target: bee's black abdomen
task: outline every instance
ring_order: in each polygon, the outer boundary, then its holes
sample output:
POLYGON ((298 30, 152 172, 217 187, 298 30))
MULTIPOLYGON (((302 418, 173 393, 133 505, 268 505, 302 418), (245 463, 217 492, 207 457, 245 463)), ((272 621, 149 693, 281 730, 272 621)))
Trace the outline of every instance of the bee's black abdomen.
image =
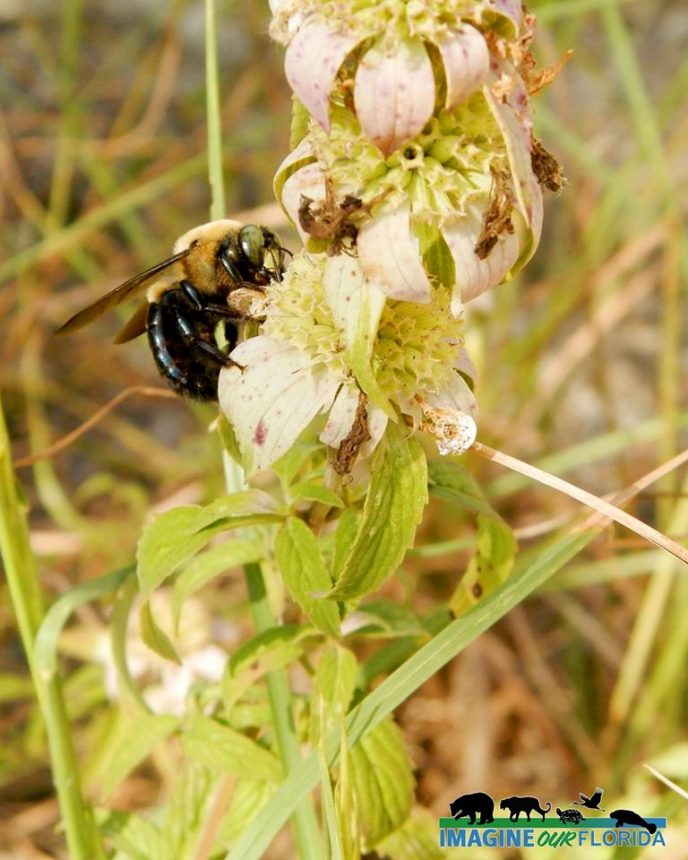
POLYGON ((158 300, 150 303, 147 318, 147 334, 153 357, 161 374, 175 391, 193 399, 205 401, 216 401, 219 371, 230 362, 227 355, 220 350, 215 341, 215 330, 218 323, 223 320, 230 351, 236 343, 237 331, 228 309, 226 314, 209 309, 208 305, 221 305, 225 301, 219 296, 199 293, 189 282, 185 282, 164 292, 158 300))

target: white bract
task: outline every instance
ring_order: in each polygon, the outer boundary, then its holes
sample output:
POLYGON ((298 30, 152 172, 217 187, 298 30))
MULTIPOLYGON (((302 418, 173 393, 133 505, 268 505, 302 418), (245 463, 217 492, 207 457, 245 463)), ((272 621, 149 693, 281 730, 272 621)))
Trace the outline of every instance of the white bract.
POLYGON ((283 281, 268 288, 266 318, 259 336, 238 346, 231 356, 236 365, 220 373, 220 406, 234 425, 246 466, 253 472, 270 467, 314 421, 320 440, 334 451, 344 469, 373 450, 391 420, 434 435, 441 454, 464 452, 476 440, 474 373, 461 338, 463 305, 516 273, 533 255, 542 231, 542 182, 553 187, 536 163, 551 158, 533 138, 528 88, 533 62, 528 50, 532 20, 523 16, 520 0, 337 0, 273 0, 272 36, 286 45, 285 72, 298 100, 295 118, 296 145, 277 171, 274 191, 307 247, 293 261, 283 281))

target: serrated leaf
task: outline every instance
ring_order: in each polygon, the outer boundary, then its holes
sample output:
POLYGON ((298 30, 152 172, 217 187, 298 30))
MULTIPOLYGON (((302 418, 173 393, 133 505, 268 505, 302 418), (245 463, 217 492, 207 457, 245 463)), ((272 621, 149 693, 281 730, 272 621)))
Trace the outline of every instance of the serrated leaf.
POLYGON ((380 585, 402 562, 407 548, 411 545, 427 501, 427 468, 425 455, 418 441, 407 434, 406 428, 390 425, 374 457, 369 487, 355 540, 344 561, 335 586, 328 596, 332 599, 351 600, 376 590, 380 585))
POLYGON ((339 612, 335 603, 321 596, 314 596, 330 590, 332 583, 331 577, 321 553, 317 539, 305 523, 299 519, 291 517, 278 533, 275 544, 275 553, 278 566, 292 599, 297 602, 312 623, 319 629, 331 636, 339 636, 339 612))
POLYGON ((217 577, 225 573, 233 568, 260 561, 263 556, 263 549, 258 541, 242 538, 233 538, 211 548, 191 561, 177 578, 174 585, 173 604, 174 618, 178 619, 182 604, 191 595, 217 577))
POLYGON ((334 643, 331 648, 322 655, 316 673, 316 689, 329 711, 341 715, 345 715, 349 708, 354 692, 358 669, 358 665, 355 655, 348 649, 334 643))
POLYGON ((313 482, 305 481, 293 485, 290 489, 291 502, 308 501, 314 501, 332 507, 343 507, 344 505, 342 501, 337 494, 320 484, 313 482))
POLYGON ((291 664, 300 658, 308 641, 314 636, 312 627, 304 625, 290 624, 271 628, 254 636, 233 653, 228 663, 226 676, 222 684, 224 702, 227 713, 232 710, 245 691, 251 687, 267 673, 291 664))
POLYGON ((354 541, 359 528, 359 516, 358 512, 352 509, 345 509, 339 518, 334 538, 334 552, 332 564, 333 572, 336 581, 338 579, 345 560, 354 541))
MULTIPOLYGON (((542 542, 528 559, 521 558, 514 576, 485 599, 485 604, 474 608, 463 618, 452 621, 369 694, 347 717, 347 743, 353 744, 368 730, 405 701, 417 689, 471 643, 581 552, 600 532, 599 527, 542 542)), ((292 771, 263 808, 259 817, 233 848, 232 860, 244 860, 264 856, 271 842, 302 800, 315 789, 320 778, 318 753, 314 751, 292 771)), ((328 762, 333 762, 341 745, 341 737, 337 735, 327 739, 325 747, 328 762)))
POLYGON ((409 815, 413 801, 414 783, 411 764, 402 733, 391 719, 387 719, 362 737, 349 753, 350 769, 364 849, 369 850, 402 825, 409 815))
POLYGON ((490 517, 480 514, 477 519, 478 529, 476 539, 476 550, 469 563, 468 567, 450 600, 450 608, 456 616, 462 615, 485 595, 493 590, 508 578, 513 569, 517 550, 517 543, 510 527, 498 517, 490 517))
POLYGON ((163 714, 150 714, 137 709, 134 712, 120 710, 118 724, 110 741, 111 747, 107 764, 102 766, 102 778, 98 787, 102 797, 108 797, 118 784, 153 751, 153 749, 177 729, 180 721, 175 716, 163 714))
POLYGON ((267 494, 256 491, 247 491, 219 499, 207 506, 182 506, 161 514, 146 527, 139 541, 137 552, 137 572, 141 592, 144 599, 179 567, 199 551, 218 533, 247 525, 279 522, 283 517, 277 512, 274 501, 267 494))
POLYGON ((462 615, 481 598, 506 580, 512 571, 517 551, 517 543, 511 529, 491 507, 475 480, 463 466, 451 460, 429 462, 429 481, 431 494, 462 508, 477 513, 477 531, 474 554, 450 601, 450 608, 455 615, 462 615))
POLYGON ((199 714, 195 714, 190 717, 181 738, 181 743, 187 755, 199 761, 214 772, 231 773, 239 776, 250 773, 253 778, 278 781, 282 774, 281 765, 273 754, 248 737, 217 721, 199 714))
POLYGON ((429 633, 413 612, 407 607, 384 600, 371 600, 362 605, 354 612, 347 615, 347 633, 354 633, 372 638, 427 637, 429 633))
POLYGON ((141 637, 144 643, 152 650, 160 656, 181 666, 181 661, 172 643, 169 638, 156 622, 153 615, 150 603, 147 600, 142 606, 140 612, 140 617, 141 637))
POLYGON ((468 470, 457 462, 447 458, 440 460, 432 460, 428 462, 428 478, 430 495, 434 496, 476 513, 494 517, 498 516, 489 503, 475 480, 468 470))
POLYGON ((439 847, 437 833, 438 825, 437 818, 425 809, 414 808, 408 819, 396 830, 376 845, 376 853, 391 860, 441 860, 446 857, 446 852, 439 847))
POLYGON ((257 815, 278 786, 272 782, 250 778, 240 778, 233 789, 231 806, 221 822, 214 847, 211 856, 215 856, 215 851, 219 852, 232 846, 257 815))
POLYGON ((277 522, 281 517, 281 513, 275 500, 266 492, 254 489, 237 492, 217 499, 210 504, 202 507, 196 520, 192 527, 192 534, 223 523, 232 528, 245 525, 251 523, 238 522, 235 526, 235 521, 257 517, 267 517, 267 519, 257 519, 256 522, 277 522))
POLYGON ((214 786, 218 777, 196 761, 188 760, 183 763, 181 773, 174 782, 174 787, 168 799, 164 823, 160 830, 164 841, 164 858, 180 857, 190 857, 194 855, 199 832, 205 819, 207 807, 212 798, 214 786))
POLYGON ((319 446, 311 442, 301 441, 297 441, 273 464, 272 468, 279 478, 284 488, 289 487, 298 473, 313 453, 319 450, 319 446))
POLYGON ((101 834, 106 837, 115 849, 123 854, 129 860, 162 860, 165 856, 164 841, 159 831, 152 823, 136 813, 129 813, 116 810, 109 811, 106 818, 98 824, 101 834))

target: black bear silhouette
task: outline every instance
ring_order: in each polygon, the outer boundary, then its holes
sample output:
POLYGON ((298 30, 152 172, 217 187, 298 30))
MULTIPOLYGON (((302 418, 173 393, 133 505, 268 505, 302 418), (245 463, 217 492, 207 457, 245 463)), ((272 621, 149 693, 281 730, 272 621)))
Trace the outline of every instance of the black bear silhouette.
POLYGON ((479 823, 482 824, 493 822, 494 802, 492 798, 483 791, 459 796, 449 804, 450 811, 454 819, 458 819, 462 817, 468 817, 470 824, 474 824, 477 815, 480 815, 479 823))
POLYGON ((527 797, 513 796, 502 799, 500 803, 500 809, 508 809, 510 814, 510 820, 517 821, 521 813, 526 813, 529 822, 533 811, 542 815, 542 820, 544 821, 545 815, 551 808, 551 803, 548 803, 546 809, 541 808, 539 800, 534 797, 527 797))

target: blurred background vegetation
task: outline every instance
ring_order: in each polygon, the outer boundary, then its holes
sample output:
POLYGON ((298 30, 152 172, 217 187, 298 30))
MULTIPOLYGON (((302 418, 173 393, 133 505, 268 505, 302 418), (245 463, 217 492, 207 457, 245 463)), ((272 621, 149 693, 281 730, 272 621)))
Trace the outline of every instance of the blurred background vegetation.
MULTIPOLYGON (((0 312, 0 379, 17 462, 44 450, 126 389, 135 391, 72 444, 19 472, 31 511, 32 543, 50 597, 132 561, 142 524, 154 513, 179 504, 207 502, 224 491, 219 442, 208 430, 214 408, 165 396, 144 339, 118 348, 110 342, 130 307, 58 342, 50 332, 71 313, 135 273, 166 257, 177 235, 208 219, 204 86, 203 7, 197 0, 65 0, 61 3, 0 0, 0 312)), ((537 132, 562 163, 570 184, 560 196, 547 198, 545 229, 539 252, 525 272, 467 308, 467 346, 480 370, 481 441, 551 470, 601 495, 627 486, 687 445, 686 185, 688 169, 688 6, 679 0, 538 0, 537 56, 551 64, 571 47, 575 53, 556 82, 536 102, 537 132)), ((426 684, 398 713, 417 766, 419 800, 439 816, 456 793, 535 794, 562 805, 601 784, 610 803, 670 817, 673 849, 661 856, 688 858, 688 804, 641 768, 645 761, 688 788, 687 578, 680 565, 622 530, 610 528, 574 563, 426 684)), ((271 176, 288 149, 290 102, 278 48, 267 39, 268 3, 228 0, 218 3, 227 215, 275 227, 293 249, 297 242, 272 198, 271 176)), ((64 857, 42 728, 5 593, 0 596, 0 858, 64 857)), ((97 755, 115 710, 107 653, 108 609, 93 605, 78 610, 62 642, 66 690, 88 794, 98 798, 97 755)), ((427 513, 418 544, 386 594, 425 613, 449 597, 465 565, 472 524, 434 505, 427 513)), ((523 546, 566 522, 578 510, 572 501, 470 456, 469 465, 523 546)), ((191 650, 233 649, 247 630, 243 578, 232 574, 199 595, 187 624, 191 650)), ((683 542, 688 532, 688 477, 684 468, 635 498, 628 510, 683 542)), ((133 772, 105 802, 115 809, 150 809, 160 803, 175 772, 163 755, 133 772)), ((139 678, 164 708, 175 708, 173 682, 141 653, 139 678)))

